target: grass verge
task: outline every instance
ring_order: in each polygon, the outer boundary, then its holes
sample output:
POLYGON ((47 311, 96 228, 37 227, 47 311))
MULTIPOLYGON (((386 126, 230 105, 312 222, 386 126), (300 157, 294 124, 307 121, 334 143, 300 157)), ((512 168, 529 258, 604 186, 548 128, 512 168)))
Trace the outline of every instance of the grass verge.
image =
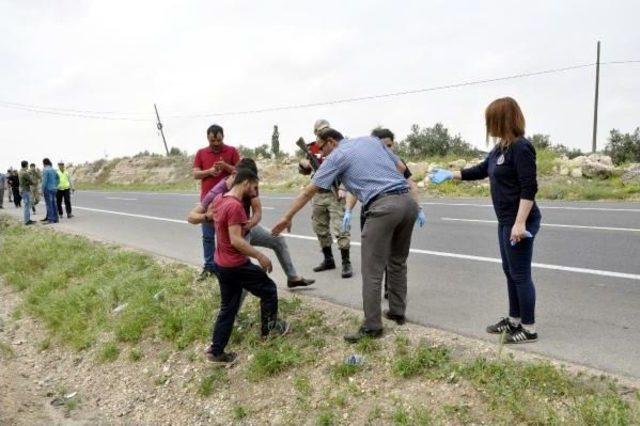
MULTIPOLYGON (((386 338, 348 345, 343 342, 340 334, 353 328, 353 314, 340 308, 309 303, 297 297, 280 299, 281 312, 293 324, 290 335, 262 342, 259 335, 259 307, 256 298, 248 298, 234 328, 230 348, 242 354, 240 364, 231 370, 210 368, 197 355, 208 338, 212 319, 220 299, 211 282, 199 284, 192 269, 178 264, 161 264, 147 256, 45 229, 25 228, 5 217, 0 218, 0 276, 22 294, 21 311, 47 326, 41 350, 45 350, 52 341, 79 351, 93 351, 97 363, 136 363, 138 371, 144 363, 167 360, 181 350, 188 361, 197 365, 198 374, 183 384, 185 390, 204 400, 219 395, 234 395, 221 403, 226 417, 215 418, 217 422, 256 422, 339 424, 365 423, 370 424, 542 424, 627 425, 640 423, 640 395, 621 388, 611 379, 576 375, 543 361, 519 361, 499 353, 480 357, 473 351, 464 356, 454 354, 452 348, 424 339, 424 334, 406 335, 405 328, 389 327, 386 338), (148 356, 139 349, 147 342, 163 341, 168 348, 148 356), (345 365, 343 359, 354 352, 363 356, 363 365, 345 365), (262 416, 275 411, 279 418, 262 416)), ((12 348, 0 341, 0 358, 12 357, 12 348)), ((160 375, 155 380, 158 386, 169 383, 169 376, 160 375)))

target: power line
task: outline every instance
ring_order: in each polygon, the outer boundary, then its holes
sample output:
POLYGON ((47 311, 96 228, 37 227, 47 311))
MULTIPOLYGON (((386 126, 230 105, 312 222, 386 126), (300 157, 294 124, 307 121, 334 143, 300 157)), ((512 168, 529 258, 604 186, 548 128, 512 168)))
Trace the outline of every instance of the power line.
POLYGON ((13 104, 2 101, 0 101, 0 107, 25 111, 43 114, 47 114, 51 115, 81 118, 106 120, 115 121, 151 122, 153 121, 152 119, 124 117, 113 117, 100 115, 96 115, 84 113, 65 112, 61 110, 51 110, 37 107, 27 106, 20 106, 14 103, 13 104))
MULTIPOLYGON (((499 77, 461 82, 410 90, 325 101, 279 106, 237 111, 168 115, 169 118, 198 118, 246 115, 316 107, 343 104, 423 93, 487 84, 496 82, 564 72, 579 69, 594 67, 595 63, 582 64, 539 71, 522 73, 499 77)), ((0 106, 5 108, 22 110, 37 113, 81 118, 120 121, 149 122, 154 119, 127 117, 125 115, 142 115, 147 113, 138 112, 96 111, 61 108, 50 108, 0 100, 0 106)), ((600 65, 611 65, 640 63, 640 60, 623 60, 619 61, 600 62, 600 65)))
POLYGON ((84 114, 95 115, 145 115, 149 113, 143 112, 127 112, 109 111, 105 111, 85 110, 55 107, 48 107, 25 104, 21 103, 4 101, 0 100, 0 104, 11 106, 26 108, 40 109, 49 111, 62 112, 67 112, 84 114))

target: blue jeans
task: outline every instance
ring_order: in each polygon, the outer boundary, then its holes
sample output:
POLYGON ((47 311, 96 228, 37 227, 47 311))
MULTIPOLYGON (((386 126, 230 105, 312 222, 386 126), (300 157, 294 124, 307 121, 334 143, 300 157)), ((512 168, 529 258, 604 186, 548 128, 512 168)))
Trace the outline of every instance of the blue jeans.
POLYGON ((208 222, 204 222, 202 225, 202 236, 204 256, 204 269, 211 271, 215 270, 214 260, 215 244, 215 230, 214 225, 208 222))
POLYGON ((53 190, 45 189, 43 193, 45 199, 46 207, 46 219, 50 221, 57 222, 59 221, 59 218, 57 209, 56 196, 57 190, 53 190))
POLYGON ((24 224, 28 223, 31 219, 31 195, 30 191, 23 191, 21 194, 23 205, 23 214, 24 224))
POLYGON ((530 219, 527 223, 526 229, 533 234, 534 238, 527 238, 512 246, 510 240, 512 226, 498 225, 498 237, 502 262, 502 267, 507 280, 509 304, 509 316, 521 319, 522 324, 531 325, 535 323, 535 310, 536 294, 531 272, 534 239, 540 227, 540 217, 530 219))

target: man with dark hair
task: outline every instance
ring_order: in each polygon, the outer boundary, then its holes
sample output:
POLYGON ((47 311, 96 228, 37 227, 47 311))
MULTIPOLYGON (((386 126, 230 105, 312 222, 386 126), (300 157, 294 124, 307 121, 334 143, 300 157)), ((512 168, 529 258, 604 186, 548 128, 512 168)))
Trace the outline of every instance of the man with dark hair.
POLYGON ((68 173, 65 169, 64 161, 58 161, 58 170, 57 172, 59 180, 56 197, 57 208, 59 217, 63 217, 62 201, 64 200, 66 214, 69 219, 73 217, 71 203, 71 192, 74 191, 73 184, 68 173))
POLYGON ((218 195, 214 201, 213 214, 218 242, 214 255, 215 270, 220 288, 221 305, 214 327, 211 346, 206 350, 208 360, 221 364, 230 364, 236 362, 237 353, 224 351, 231 335, 233 324, 239 308, 243 289, 260 298, 261 314, 261 336, 266 338, 271 335, 285 335, 289 329, 289 324, 278 319, 278 303, 277 286, 266 274, 272 272, 272 264, 268 257, 251 246, 244 238, 244 229, 248 220, 242 200, 255 197, 258 186, 258 176, 249 169, 242 168, 237 171, 230 192, 218 195), (248 257, 256 258, 260 266, 253 264, 248 257))
POLYGON ((43 171, 42 190, 46 205, 46 217, 41 221, 48 223, 56 223, 59 221, 56 198, 57 189, 59 182, 59 178, 57 172, 52 167, 51 161, 46 157, 43 161, 43 171))
MULTIPOLYGON (((345 199, 347 194, 342 186, 338 190, 337 199, 333 189, 319 189, 312 202, 313 207, 312 214, 312 225, 314 232, 317 236, 323 255, 323 261, 312 270, 316 272, 335 269, 335 263, 332 251, 333 235, 336 239, 341 254, 342 264, 341 276, 346 279, 353 275, 352 266, 350 260, 350 233, 340 228, 345 209, 345 199)), ((309 160, 305 159, 299 162, 299 173, 306 175, 312 174, 313 169, 309 160)), ((327 120, 319 119, 314 124, 314 133, 317 137, 319 132, 330 128, 327 120)), ((323 155, 317 149, 317 141, 309 145, 309 152, 316 157, 320 165, 324 159, 323 155)))
POLYGON ((19 181, 20 195, 22 199, 23 203, 23 217, 25 225, 31 225, 35 223, 35 222, 31 220, 31 188, 33 183, 31 174, 28 169, 28 161, 21 161, 21 169, 19 173, 19 181))
MULTIPOLYGON (((193 172, 194 179, 201 181, 200 200, 219 182, 234 172, 235 166, 240 159, 238 151, 234 148, 223 143, 224 139, 224 132, 222 127, 214 124, 209 127, 206 134, 209 144, 208 146, 197 151, 194 161, 193 172)), ((215 249, 215 230, 213 226, 206 221, 202 223, 202 236, 204 256, 204 264, 200 279, 205 279, 213 275, 214 267, 213 257, 215 249)))
MULTIPOLYGON (((292 260, 285 238, 281 236, 273 237, 270 232, 260 224, 262 213, 262 208, 258 190, 254 197, 246 198, 242 200, 248 220, 244 228, 248 240, 252 246, 270 248, 275 252, 279 262, 287 278, 287 287, 292 288, 309 286, 313 284, 315 280, 305 278, 298 274, 292 260)), ((192 224, 200 224, 206 221, 211 221, 213 214, 213 201, 218 195, 226 193, 231 189, 236 174, 235 172, 221 181, 207 193, 200 203, 189 213, 187 221, 192 224)), ((236 164, 236 171, 247 169, 258 175, 257 167, 255 161, 249 158, 243 158, 236 164)))
POLYGON ((403 174, 406 168, 399 158, 377 139, 369 136, 346 140, 335 129, 327 129, 319 133, 319 147, 326 158, 314 176, 312 181, 294 201, 291 207, 273 228, 272 233, 276 236, 286 229, 290 229, 293 216, 312 198, 319 188, 329 188, 337 178, 365 207, 366 219, 362 233, 361 258, 364 323, 355 333, 346 335, 344 340, 353 343, 367 336, 376 338, 382 336, 383 331, 381 305, 381 279, 386 264, 389 277, 389 310, 384 316, 399 323, 404 322, 407 288, 407 259, 409 252, 413 227, 420 210, 417 202, 410 193, 410 188, 403 174))

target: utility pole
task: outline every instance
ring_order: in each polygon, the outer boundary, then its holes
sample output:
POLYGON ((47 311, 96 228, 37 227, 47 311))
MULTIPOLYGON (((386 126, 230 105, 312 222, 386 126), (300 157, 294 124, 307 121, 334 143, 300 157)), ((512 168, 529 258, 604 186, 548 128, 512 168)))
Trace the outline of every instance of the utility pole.
POLYGON ((165 137, 163 130, 163 126, 161 122, 156 104, 154 104, 154 107, 157 118, 157 127, 161 134, 166 153, 167 156, 169 156, 169 152, 165 137))
POLYGON ((594 112, 593 127, 592 148, 592 152, 595 153, 597 148, 596 143, 597 132, 598 112, 599 88, 600 54, 600 40, 597 43, 597 50, 596 73, 595 91, 594 112))

